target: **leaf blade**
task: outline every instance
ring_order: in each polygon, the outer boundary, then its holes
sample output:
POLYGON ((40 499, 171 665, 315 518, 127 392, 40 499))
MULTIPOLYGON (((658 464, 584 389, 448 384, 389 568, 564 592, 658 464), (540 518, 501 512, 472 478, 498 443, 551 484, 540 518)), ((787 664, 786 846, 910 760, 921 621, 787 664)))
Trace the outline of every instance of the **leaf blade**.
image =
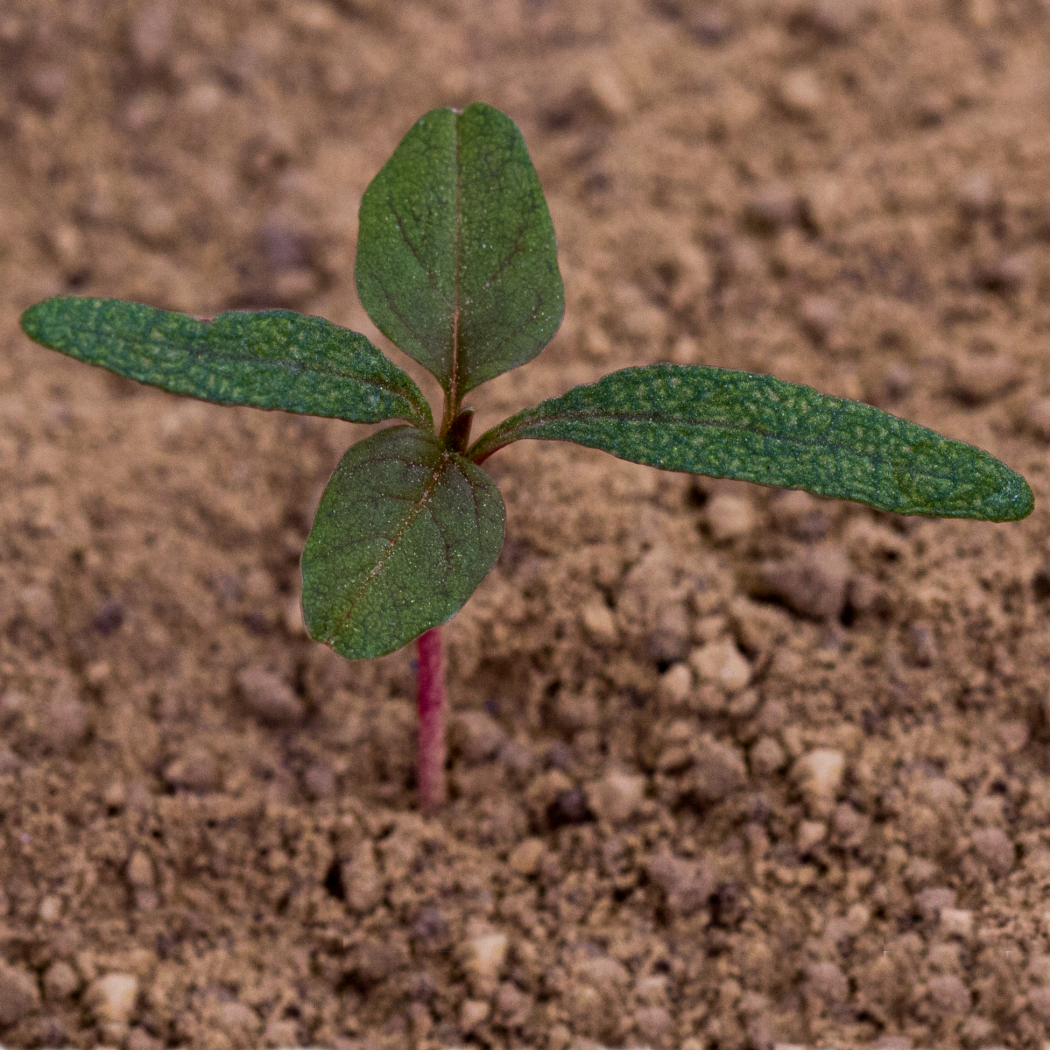
POLYGON ((341 656, 356 660, 393 652, 427 630, 448 620, 460 609, 495 563, 503 539, 504 507, 497 486, 482 469, 446 449, 432 434, 402 426, 381 431, 348 449, 325 490, 302 557, 304 618, 311 636, 332 646, 341 656))
POLYGON ((386 359, 365 337, 324 320, 284 310, 249 312, 229 311, 209 321, 122 300, 56 296, 29 308, 21 317, 23 332, 42 345, 164 390, 222 404, 243 405, 365 422, 402 417, 419 426, 433 426, 428 402, 409 376, 386 359))
POLYGON ((564 309, 564 292, 558 268, 555 235, 540 184, 520 133, 509 117, 480 102, 459 113, 446 109, 433 110, 414 125, 362 197, 356 275, 359 297, 373 321, 395 344, 430 370, 455 399, 480 384, 535 357, 558 329, 564 309))
POLYGON ((1034 506, 1031 490, 1023 478, 986 452, 861 403, 827 395, 768 376, 699 366, 656 365, 622 370, 515 415, 481 437, 467 455, 477 463, 510 441, 526 438, 572 441, 651 466, 802 489, 818 495, 853 500, 896 513, 1003 521, 1024 518, 1034 506))

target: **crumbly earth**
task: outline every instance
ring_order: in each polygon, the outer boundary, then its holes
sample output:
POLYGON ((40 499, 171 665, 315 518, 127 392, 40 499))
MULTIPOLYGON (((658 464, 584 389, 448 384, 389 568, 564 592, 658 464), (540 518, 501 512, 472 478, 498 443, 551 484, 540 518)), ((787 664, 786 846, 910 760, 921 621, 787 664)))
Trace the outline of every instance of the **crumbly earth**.
POLYGON ((481 1047, 769 1050, 774 1046, 1040 1048, 1050 1034, 1050 564, 1047 549, 1050 423, 1050 6, 1042 0, 232 0, 196 5, 160 0, 3 0, 0 18, 0 1039, 8 1047, 394 1050, 481 1047), (448 809, 429 820, 415 810, 412 652, 351 664, 305 638, 298 610, 298 558, 324 481, 362 427, 181 400, 90 369, 29 343, 16 326, 21 309, 54 292, 115 295, 207 316, 227 307, 292 306, 380 337, 357 304, 353 282, 357 206, 364 188, 413 120, 430 108, 482 99, 510 112, 526 134, 559 234, 569 310, 544 356, 477 393, 478 426, 620 366, 667 360, 753 369, 865 400, 991 450, 1032 480, 1036 513, 1011 526, 907 519, 752 486, 664 474, 570 446, 519 443, 488 462, 509 507, 506 547, 496 568, 447 631, 454 710, 448 809))

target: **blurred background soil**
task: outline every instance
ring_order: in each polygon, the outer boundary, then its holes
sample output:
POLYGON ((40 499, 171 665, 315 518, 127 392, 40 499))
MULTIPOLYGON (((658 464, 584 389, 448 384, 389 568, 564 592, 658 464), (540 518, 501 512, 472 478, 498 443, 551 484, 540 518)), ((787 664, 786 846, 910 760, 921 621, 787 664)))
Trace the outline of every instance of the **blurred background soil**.
POLYGON ((234 0, 194 5, 165 0, 4 0, 0 17, 0 1038, 9 1047, 230 1050, 311 1045, 346 1050, 488 1047, 768 1050, 777 1044, 848 1047, 1043 1047, 1050 1032, 1050 566, 1047 555, 1050 351, 1050 7, 1045 0, 234 0), (479 426, 618 367, 667 360, 761 370, 875 404, 991 450, 1032 480, 1038 508, 1016 526, 904 519, 790 493, 661 473, 569 446, 520 443, 488 462, 508 502, 507 542, 499 564, 448 630, 454 708, 450 806, 433 821, 415 812, 412 652, 351 664, 305 638, 298 610, 298 558, 325 478, 363 427, 181 400, 90 369, 28 343, 16 326, 21 309, 54 292, 120 296, 207 316, 228 307, 290 306, 380 337, 357 304, 352 275, 360 194, 414 119, 432 107, 476 100, 504 108, 521 126, 551 204, 567 291, 567 321, 543 356, 478 392, 479 426))

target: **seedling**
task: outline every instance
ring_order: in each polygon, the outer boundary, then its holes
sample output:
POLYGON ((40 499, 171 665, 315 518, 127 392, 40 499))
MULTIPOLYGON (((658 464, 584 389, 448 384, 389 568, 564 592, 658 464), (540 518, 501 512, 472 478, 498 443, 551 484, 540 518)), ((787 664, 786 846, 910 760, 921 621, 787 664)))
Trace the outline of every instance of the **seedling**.
POLYGON ((502 447, 524 438, 571 441, 654 467, 800 489, 899 513, 1003 521, 1021 519, 1032 511, 1033 495, 1026 481, 986 452, 870 407, 767 376, 710 367, 664 364, 627 368, 513 415, 470 444, 471 410, 464 397, 486 381, 533 359, 554 336, 565 307, 554 232, 538 178, 519 132, 508 116, 477 103, 461 111, 434 109, 413 126, 362 197, 355 277, 362 304, 384 335, 438 378, 445 398, 438 426, 418 385, 363 336, 318 318, 283 310, 223 313, 210 322, 119 300, 56 296, 28 309, 20 320, 25 334, 44 345, 165 390, 223 404, 278 409, 363 423, 403 420, 349 447, 326 487, 302 555, 303 613, 309 634, 350 660, 381 656, 417 639, 419 716, 418 789, 423 808, 432 811, 445 799, 445 694, 440 627, 460 609, 494 565, 503 541, 505 512, 499 490, 481 465, 502 447))

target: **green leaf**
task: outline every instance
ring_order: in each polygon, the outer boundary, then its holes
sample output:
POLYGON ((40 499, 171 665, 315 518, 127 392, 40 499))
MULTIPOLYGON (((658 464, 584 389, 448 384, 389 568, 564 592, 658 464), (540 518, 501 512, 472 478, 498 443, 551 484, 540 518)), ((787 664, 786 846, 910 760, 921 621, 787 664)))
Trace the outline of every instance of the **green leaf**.
POLYGON ((1003 521, 1024 518, 1033 508, 1033 494, 1024 479, 987 453, 861 403, 827 395, 764 375, 699 366, 656 365, 622 370, 515 415, 482 436, 466 455, 477 463, 508 442, 524 438, 572 441, 655 467, 801 489, 821 496, 849 499, 897 513, 1003 521))
POLYGON ((443 624, 459 610, 494 565, 503 540, 504 506, 496 485, 485 471, 444 447, 433 434, 404 426, 383 430, 348 449, 324 492, 302 558, 304 617, 311 637, 330 644, 338 654, 351 659, 369 658, 394 651, 432 627, 443 624))
POLYGON ((509 118, 489 105, 473 104, 461 113, 448 109, 432 110, 415 124, 368 188, 361 202, 356 277, 359 296, 373 322, 390 340, 436 375, 455 407, 465 393, 487 380, 534 358, 558 330, 564 308, 563 287, 557 263, 555 236, 543 194, 520 132, 509 118))
POLYGON ((428 403, 412 379, 386 359, 365 337, 322 319, 284 310, 222 313, 211 322, 126 301, 75 297, 54 297, 27 309, 20 320, 24 333, 43 345, 164 390, 222 404, 247 405, 361 422, 398 418, 429 428, 433 425, 428 403))

